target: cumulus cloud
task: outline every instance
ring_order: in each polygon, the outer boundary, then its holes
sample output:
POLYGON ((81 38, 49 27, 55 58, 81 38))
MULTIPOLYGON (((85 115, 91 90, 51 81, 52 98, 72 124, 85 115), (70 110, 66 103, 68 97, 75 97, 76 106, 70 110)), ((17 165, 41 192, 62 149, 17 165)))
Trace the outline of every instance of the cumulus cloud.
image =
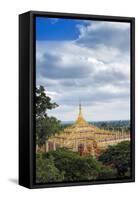
POLYGON ((128 51, 130 47, 130 25, 129 23, 113 22, 102 22, 92 21, 94 22, 89 22, 86 26, 82 25, 79 25, 77 26, 80 32, 79 39, 78 37, 77 42, 85 46, 90 47, 98 47, 107 46, 113 48, 118 48, 119 50, 128 51))
POLYGON ((80 32, 77 40, 71 41, 36 41, 36 61, 37 85, 44 85, 49 96, 61 106, 49 113, 55 116, 62 120, 74 120, 76 108, 80 100, 86 108, 87 112, 85 114, 88 120, 94 120, 129 119, 130 111, 129 105, 130 103, 130 60, 129 45, 130 29, 129 24, 125 23, 109 22, 88 22, 82 25, 76 25, 80 32), (94 116, 91 118, 92 111, 94 116), (101 114, 99 110, 99 109, 101 109, 101 114))

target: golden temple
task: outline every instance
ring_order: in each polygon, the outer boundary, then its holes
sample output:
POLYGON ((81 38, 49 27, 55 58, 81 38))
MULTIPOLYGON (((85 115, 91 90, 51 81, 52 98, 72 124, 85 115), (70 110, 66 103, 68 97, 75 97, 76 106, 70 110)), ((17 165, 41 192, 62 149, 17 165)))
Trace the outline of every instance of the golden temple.
POLYGON ((51 137, 46 141, 45 150, 47 152, 51 150, 55 150, 59 148, 65 148, 72 151, 81 153, 79 154, 81 155, 89 155, 98 156, 101 151, 106 148, 110 145, 113 145, 126 140, 130 140, 130 134, 123 132, 112 131, 106 130, 101 129, 95 126, 90 124, 84 119, 82 111, 81 104, 79 104, 79 112, 78 117, 74 124, 69 126, 65 128, 63 132, 57 134, 51 137))

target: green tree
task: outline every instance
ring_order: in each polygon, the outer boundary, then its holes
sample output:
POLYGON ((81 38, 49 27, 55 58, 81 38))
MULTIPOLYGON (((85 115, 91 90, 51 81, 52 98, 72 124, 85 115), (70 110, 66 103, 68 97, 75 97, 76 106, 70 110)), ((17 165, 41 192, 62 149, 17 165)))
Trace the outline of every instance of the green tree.
POLYGON ((130 157, 130 143, 129 141, 125 141, 113 146, 109 146, 109 148, 102 153, 99 157, 99 161, 100 161, 105 165, 111 166, 112 168, 116 169, 117 173, 117 177, 129 177, 130 175, 131 160, 130 157))
POLYGON ((51 117, 45 116, 44 118, 40 118, 37 120, 36 129, 36 136, 37 144, 40 146, 44 145, 46 140, 51 136, 55 134, 55 133, 59 133, 62 129, 62 126, 59 120, 58 121, 55 117, 51 117))
POLYGON ((47 110, 50 110, 56 108, 58 105, 54 102, 53 104, 50 97, 46 95, 46 92, 43 86, 38 87, 40 88, 36 88, 36 143, 40 146, 44 145, 46 140, 50 137, 49 136, 53 135, 56 133, 60 132, 60 131, 62 128, 62 126, 59 120, 58 120, 54 117, 49 117, 47 114, 47 110))
POLYGON ((64 177, 64 173, 62 172, 61 174, 59 171, 55 166, 54 162, 52 157, 48 158, 50 159, 45 159, 40 155, 38 156, 37 154, 36 163, 36 182, 39 183, 57 182, 59 182, 63 181, 64 177))
POLYGON ((51 102, 51 98, 48 96, 46 94, 45 90, 43 86, 38 87, 40 88, 36 88, 36 118, 42 117, 41 118, 46 116, 47 115, 46 112, 48 109, 50 110, 54 108, 58 107, 58 103, 57 105, 54 101, 54 103, 51 102))
POLYGON ((101 124, 101 128, 106 129, 107 127, 107 123, 106 122, 102 122, 101 124))
POLYGON ((56 168, 58 168, 60 172, 64 172, 64 181, 80 181, 102 179, 114 178, 114 170, 113 170, 108 167, 103 166, 102 163, 99 162, 91 156, 81 156, 77 153, 63 149, 57 149, 59 150, 48 152, 50 153, 45 154, 46 158, 53 157, 56 168))

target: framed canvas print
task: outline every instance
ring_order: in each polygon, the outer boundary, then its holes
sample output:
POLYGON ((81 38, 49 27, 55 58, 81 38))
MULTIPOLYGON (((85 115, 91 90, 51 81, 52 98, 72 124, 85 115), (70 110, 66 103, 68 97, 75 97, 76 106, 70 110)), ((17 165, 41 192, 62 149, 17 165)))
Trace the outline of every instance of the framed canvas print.
POLYGON ((19 184, 26 187, 33 188, 81 185, 132 182, 135 180, 135 70, 135 19, 130 17, 123 17, 60 13, 30 11, 19 16, 19 184))

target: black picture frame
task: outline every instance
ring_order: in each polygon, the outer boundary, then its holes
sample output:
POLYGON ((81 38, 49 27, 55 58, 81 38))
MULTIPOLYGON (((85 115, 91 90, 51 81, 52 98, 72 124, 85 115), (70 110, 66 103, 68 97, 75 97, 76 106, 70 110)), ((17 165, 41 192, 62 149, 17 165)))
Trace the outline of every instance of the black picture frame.
POLYGON ((68 186, 74 186, 85 185, 117 183, 134 182, 135 180, 135 18, 131 17, 106 16, 100 15, 79 14, 69 13, 43 12, 35 11, 30 11, 19 15, 19 184, 28 188, 38 188, 68 186), (35 81, 36 77, 35 64, 35 20, 34 22, 36 16, 42 16, 56 18, 60 18, 96 20, 122 22, 129 22, 131 25, 131 47, 130 52, 131 56, 131 94, 130 92, 131 98, 131 160, 132 168, 131 174, 131 178, 114 180, 87 181, 79 182, 49 183, 51 184, 36 184, 35 181, 35 119, 35 81))

